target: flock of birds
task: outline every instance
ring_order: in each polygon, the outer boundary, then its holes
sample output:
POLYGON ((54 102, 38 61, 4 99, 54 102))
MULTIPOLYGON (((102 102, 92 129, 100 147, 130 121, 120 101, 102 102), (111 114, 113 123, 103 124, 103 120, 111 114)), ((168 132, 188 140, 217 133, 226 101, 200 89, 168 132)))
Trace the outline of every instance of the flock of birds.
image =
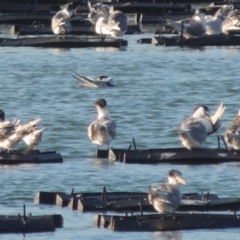
MULTIPOLYGON (((181 126, 175 130, 180 131, 180 138, 183 145, 189 150, 198 149, 207 138, 210 135, 217 131, 221 125, 221 120, 226 108, 222 102, 218 107, 215 113, 211 115, 210 110, 207 106, 201 105, 195 108, 192 115, 182 122, 181 126)), ((180 171, 176 170, 170 170, 168 177, 168 182, 157 187, 149 186, 148 200, 159 213, 174 212, 180 204, 182 194, 178 185, 185 184, 185 182, 180 171)), ((117 133, 115 121, 111 119, 108 108, 107 103, 105 99, 98 99, 95 103, 98 113, 97 119, 90 124, 88 128, 88 135, 94 144, 101 145, 109 145, 115 138, 117 133)), ((231 148, 238 150, 240 149, 240 111, 227 128, 225 134, 225 140, 231 148)))
MULTIPOLYGON (((175 128, 180 134, 180 138, 183 146, 190 150, 199 149, 201 145, 205 142, 208 136, 216 132, 220 128, 221 124, 221 118, 225 111, 226 107, 221 103, 214 114, 211 116, 210 110, 207 106, 201 105, 197 106, 194 110, 192 115, 188 118, 182 122, 180 128, 175 128)), ((98 99, 95 103, 98 113, 98 118, 89 125, 88 130, 88 135, 92 142, 98 145, 109 145, 111 141, 115 139, 117 131, 116 130, 116 125, 115 121, 111 119, 108 108, 107 103, 105 99, 98 99)), ((232 122, 227 128, 225 134, 225 140, 232 149, 239 150, 240 148, 240 111, 237 117, 234 118, 232 122)))
MULTIPOLYGON (((94 26, 96 34, 97 34, 102 38, 109 35, 115 38, 120 38, 124 35, 128 28, 127 16, 120 11, 114 11, 113 6, 109 6, 101 3, 98 3, 92 6, 88 0, 89 13, 87 20, 91 22, 94 26)), ((74 11, 72 3, 69 3, 61 7, 62 9, 53 16, 51 23, 52 30, 54 34, 65 34, 70 33, 72 29, 71 18, 75 11, 74 11)))
MULTIPOLYGON (((174 212, 180 204, 181 200, 181 192, 179 188, 179 184, 185 184, 184 180, 181 176, 181 172, 177 170, 170 170, 168 177, 168 183, 161 185, 154 189, 150 184, 149 188, 149 192, 148 197, 149 197, 149 201, 157 211, 161 213, 168 212, 174 212)), ((115 138, 117 133, 116 129, 116 125, 115 121, 111 119, 108 108, 107 103, 105 99, 98 99, 95 103, 98 113, 98 118, 89 125, 88 130, 88 135, 94 144, 101 145, 109 145, 111 141, 115 138)))
POLYGON ((214 15, 206 15, 198 10, 197 9, 196 13, 193 17, 189 18, 179 21, 174 21, 167 19, 163 19, 163 23, 167 26, 171 27, 180 34, 182 34, 186 38, 197 37, 205 35, 212 35, 229 34, 229 31, 234 30, 240 30, 240 9, 234 9, 234 5, 225 5, 219 9, 214 15))
POLYGON ((0 148, 6 150, 9 152, 15 148, 20 142, 20 141, 24 141, 27 146, 28 146, 28 150, 35 150, 37 146, 41 140, 42 133, 44 129, 44 128, 41 129, 37 127, 37 124, 42 120, 41 118, 37 118, 26 123, 21 123, 21 121, 19 120, 14 120, 11 122, 7 120, 5 120, 5 115, 4 111, 0 109, 0 148))
MULTIPOLYGON (((187 38, 196 37, 204 35, 211 35, 228 34, 232 30, 240 30, 240 9, 234 9, 234 6, 230 4, 231 5, 225 5, 218 10, 214 15, 206 15, 198 10, 197 10, 195 15, 193 17, 178 21, 173 21, 164 17, 162 20, 165 26, 171 27, 180 34, 187 38)), ((106 5, 102 3, 97 3, 92 6, 88 0, 89 13, 87 20, 91 22, 94 26, 95 32, 98 36, 102 38, 109 35, 115 38, 121 38, 126 32, 128 27, 128 23, 127 18, 124 13, 118 10, 114 11, 113 6, 106 5)), ((54 15, 52 19, 52 30, 54 34, 66 34, 71 32, 72 28, 71 22, 71 18, 75 12, 72 3, 67 3, 69 4, 64 5, 61 10, 54 15)))
MULTIPOLYGON (((215 132, 220 128, 221 124, 220 120, 225 111, 226 107, 221 103, 214 114, 211 116, 210 109, 206 106, 201 105, 196 108, 191 116, 182 122, 181 126, 175 130, 180 131, 180 138, 183 145, 189 150, 198 149, 208 136, 215 132)), ((36 126, 42 119, 38 118, 22 124, 20 120, 13 120, 12 122, 5 120, 5 115, 4 111, 0 110, 0 147, 8 152, 11 151, 22 139, 27 145, 29 150, 34 150, 41 140, 42 133, 44 128, 41 129, 36 126)), ((180 204, 181 200, 181 192, 179 188, 179 184, 186 184, 181 174, 178 170, 170 170, 168 177, 168 183, 155 187, 149 186, 149 201, 157 211, 161 213, 168 212, 174 212, 180 204)), ((91 141, 98 146, 101 145, 109 145, 116 137, 117 133, 115 121, 111 119, 106 100, 104 99, 99 99, 94 103, 98 112, 98 116, 96 120, 91 123, 88 127, 88 135, 91 141)), ((240 111, 238 116, 234 118, 232 122, 226 129, 225 138, 226 142, 234 149, 240 149, 240 111)))
MULTIPOLYGON (((230 30, 240 29, 240 10, 234 9, 232 5, 225 5, 216 12, 214 16, 208 16, 198 11, 192 18, 179 21, 172 21, 168 19, 164 19, 165 24, 171 27, 181 34, 182 32, 185 38, 201 36, 206 34, 209 35, 228 34, 230 30)), ((190 117, 183 121, 180 127, 175 129, 179 132, 181 141, 184 147, 190 150, 197 149, 205 142, 208 136, 214 133, 220 128, 221 124, 220 120, 225 111, 226 107, 221 103, 215 113, 211 116, 210 109, 206 106, 201 105, 194 109, 193 113, 190 117)), ((5 120, 5 115, 4 111, 0 110, 0 147, 8 151, 13 150, 19 142, 23 140, 30 149, 35 149, 41 140, 42 133, 44 128, 41 129, 36 126, 42 120, 38 118, 22 124, 20 120, 9 121, 5 120)), ((110 35, 114 38, 121 38, 127 30, 127 17, 120 11, 114 11, 113 7, 99 3, 93 6, 88 2, 89 11, 88 20, 92 22, 95 28, 95 32, 101 37, 110 35)), ((168 177, 168 182, 160 186, 156 187, 149 186, 149 192, 148 197, 150 202, 158 212, 174 212, 180 204, 181 200, 181 192, 179 188, 179 184, 186 184, 180 171, 176 170, 170 170, 168 177)), ((88 128, 88 135, 91 141, 98 146, 101 145, 108 145, 115 139, 117 134, 115 121, 111 119, 106 100, 104 99, 98 99, 95 103, 98 113, 97 119, 90 124, 88 128)), ((70 19, 74 12, 71 2, 63 7, 63 9, 55 14, 52 19, 52 29, 55 34, 65 34, 71 32, 72 27, 70 19)), ((232 122, 227 128, 225 134, 225 140, 232 149, 240 150, 240 111, 238 116, 234 118, 232 122)), ((75 73, 73 76, 83 85, 94 87, 110 87, 115 86, 114 79, 108 76, 104 76, 94 79, 75 73)))

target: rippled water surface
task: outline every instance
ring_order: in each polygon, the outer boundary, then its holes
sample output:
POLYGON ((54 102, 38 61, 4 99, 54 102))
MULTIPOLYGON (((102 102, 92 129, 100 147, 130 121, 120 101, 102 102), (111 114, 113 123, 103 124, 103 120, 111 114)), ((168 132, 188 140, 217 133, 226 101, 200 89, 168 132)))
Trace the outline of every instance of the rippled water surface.
MULTIPOLYGON (((22 235, 2 235, 0 239, 32 239, 36 240, 49 239, 138 239, 185 240, 192 239, 199 240, 204 238, 213 239, 239 239, 240 229, 161 232, 113 232, 107 229, 99 229, 92 223, 96 213, 84 213, 54 206, 34 204, 33 199, 38 191, 59 191, 70 192, 73 187, 77 192, 88 191, 101 191, 104 185, 110 191, 147 191, 148 185, 165 181, 168 171, 173 168, 180 169, 187 183, 182 192, 209 191, 223 197, 239 197, 239 164, 233 163, 214 165, 191 166, 187 165, 130 165, 92 157, 97 147, 88 139, 86 128, 97 116, 94 104, 96 99, 103 98, 107 100, 112 118, 117 122, 118 138, 112 142, 111 146, 117 148, 128 147, 134 136, 138 148, 181 147, 178 135, 171 127, 179 127, 182 120, 189 116, 197 104, 206 104, 213 112, 222 100, 228 107, 223 117, 222 126, 218 133, 223 134, 227 126, 235 116, 240 107, 239 96, 239 47, 209 47, 198 49, 144 45, 136 44, 138 38, 152 36, 144 35, 126 36, 130 44, 124 52, 111 49, 68 49, 64 50, 39 48, 0 48, 0 68, 1 72, 0 107, 5 110, 8 119, 20 118, 24 121, 37 117, 43 118, 41 126, 46 127, 40 147, 41 151, 55 150, 62 154, 64 160, 63 164, 0 166, 0 214, 15 214, 22 211, 22 205, 26 204, 28 213, 36 214, 59 213, 64 217, 64 227, 52 233, 41 233, 22 235), (98 89, 82 88, 71 75, 73 71, 94 77, 104 74, 113 76, 117 84, 115 88, 98 89)), ((203 147, 217 147, 216 134, 209 137, 203 147)))

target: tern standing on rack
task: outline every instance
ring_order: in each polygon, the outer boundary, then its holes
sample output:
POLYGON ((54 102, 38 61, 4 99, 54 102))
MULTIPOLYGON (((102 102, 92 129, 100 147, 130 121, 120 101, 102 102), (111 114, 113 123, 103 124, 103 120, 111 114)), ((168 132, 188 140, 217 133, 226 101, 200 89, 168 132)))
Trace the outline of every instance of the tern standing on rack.
POLYGON ((180 138, 182 143, 187 149, 191 150, 195 148, 199 148, 203 142, 207 139, 207 136, 215 132, 220 128, 221 124, 220 119, 225 111, 225 107, 222 102, 213 116, 210 115, 210 111, 208 107, 201 105, 194 109, 194 111, 193 115, 184 121, 181 125, 180 129, 178 129, 180 132, 180 138))
POLYGON ((185 184, 185 182, 180 171, 176 170, 172 170, 169 172, 168 179, 168 183, 163 184, 158 187, 154 188, 150 185, 149 188, 149 192, 148 197, 149 201, 153 206, 159 213, 170 212, 174 212, 180 204, 181 200, 181 192, 179 189, 179 185, 181 184, 185 184))
POLYGON ((88 130, 88 135, 94 144, 101 145, 108 145, 108 148, 110 143, 116 136, 116 125, 115 121, 111 119, 108 109, 107 103, 105 99, 98 99, 95 103, 95 105, 98 111, 98 118, 89 125, 88 130))

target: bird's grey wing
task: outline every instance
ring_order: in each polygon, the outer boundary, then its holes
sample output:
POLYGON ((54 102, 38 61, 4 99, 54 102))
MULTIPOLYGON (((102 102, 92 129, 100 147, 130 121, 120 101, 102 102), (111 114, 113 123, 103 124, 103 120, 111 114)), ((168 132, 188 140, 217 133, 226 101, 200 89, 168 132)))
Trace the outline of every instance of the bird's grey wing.
POLYGON ((105 127, 105 128, 109 135, 113 138, 115 138, 117 133, 116 130, 116 124, 114 120, 108 120, 104 123, 105 127))
POLYGON ((187 133, 191 138, 200 143, 202 143, 206 140, 207 136, 207 131, 204 125, 199 121, 193 118, 189 118, 183 122, 181 126, 182 131, 187 133))
POLYGON ((180 193, 178 189, 176 187, 169 184, 165 184, 156 188, 156 196, 160 199, 158 200, 168 202, 170 203, 174 205, 175 205, 179 204, 180 198, 180 193))
POLYGON ((231 12, 233 8, 230 6, 226 5, 222 7, 223 8, 218 9, 216 13, 213 15, 216 17, 226 18, 229 13, 230 12, 231 12))
POLYGON ((59 12, 55 15, 53 16, 52 21, 52 27, 55 28, 62 25, 67 23, 69 20, 69 16, 65 13, 61 11, 62 12, 59 12))
POLYGON ((222 28, 223 32, 227 31, 229 27, 233 25, 234 21, 234 19, 232 18, 227 17, 223 22, 222 24, 222 28))
POLYGON ((229 138, 234 137, 238 139, 240 138, 240 116, 237 116, 227 128, 226 130, 226 134, 225 135, 229 138))
POLYGON ((95 80, 91 78, 75 73, 75 75, 73 74, 71 74, 72 76, 83 84, 86 84, 93 87, 99 87, 99 83, 98 85, 95 80))
POLYGON ((116 27, 114 26, 118 26, 122 31, 127 31, 128 25, 127 18, 122 12, 118 11, 114 11, 109 17, 107 27, 109 31, 110 31, 116 27))
POLYGON ((91 123, 88 128, 88 134, 89 138, 93 141, 96 139, 97 131, 97 126, 98 126, 96 122, 97 121, 95 121, 91 123))
POLYGON ((223 22, 222 27, 223 32, 227 31, 229 28, 234 27, 239 28, 240 26, 240 10, 238 9, 236 9, 230 12, 229 13, 227 17, 223 22))
POLYGON ((189 34, 193 36, 199 36, 204 34, 205 33, 205 29, 203 25, 199 23, 192 20, 188 23, 190 24, 184 24, 185 31, 189 34))

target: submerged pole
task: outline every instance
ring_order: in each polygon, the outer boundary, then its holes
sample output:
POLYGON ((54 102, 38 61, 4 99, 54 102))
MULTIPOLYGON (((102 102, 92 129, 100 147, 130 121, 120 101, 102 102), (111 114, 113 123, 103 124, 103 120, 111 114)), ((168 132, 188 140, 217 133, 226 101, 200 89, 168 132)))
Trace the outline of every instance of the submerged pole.
POLYGON ((183 47, 183 32, 184 28, 183 21, 181 23, 181 36, 180 37, 181 47, 183 47))
POLYGON ((221 136, 223 142, 225 147, 226 151, 229 151, 227 145, 223 136, 221 136))
POLYGON ((134 150, 137 150, 135 140, 133 137, 134 150))

